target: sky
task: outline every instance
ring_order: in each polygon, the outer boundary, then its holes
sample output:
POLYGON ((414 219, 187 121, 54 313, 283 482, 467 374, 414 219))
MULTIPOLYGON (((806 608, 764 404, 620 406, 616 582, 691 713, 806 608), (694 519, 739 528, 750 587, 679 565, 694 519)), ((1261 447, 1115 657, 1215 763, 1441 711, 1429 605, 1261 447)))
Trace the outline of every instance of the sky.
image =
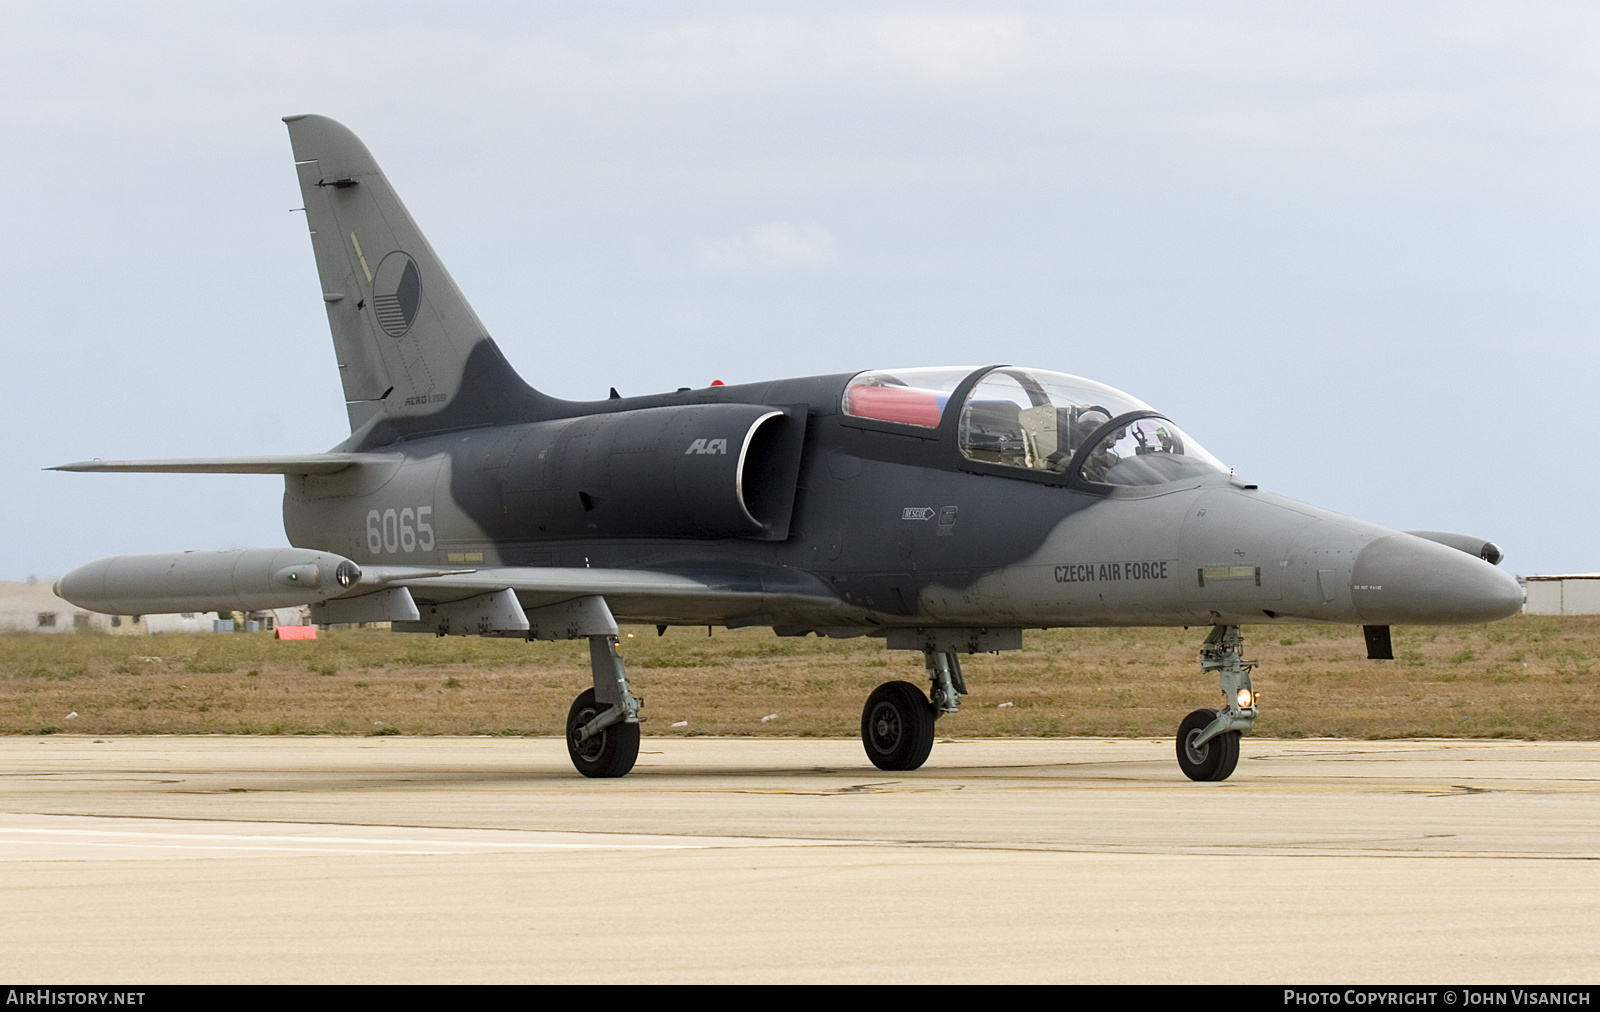
POLYGON ((282 115, 319 112, 344 122, 366 142, 510 361, 538 389, 578 399, 787 376, 938 364, 1020 364, 1088 376, 1154 404, 1242 476, 1272 491, 1395 528, 1453 530, 1496 540, 1516 574, 1600 571, 1596 472, 1574 469, 1571 439, 1599 437, 1596 270, 1600 270, 1600 5, 1556 2, 1119 3, 292 3, 0 3, 0 179, 9 198, 0 214, 0 366, 13 378, 0 417, 0 580, 47 579, 104 554, 285 544, 278 477, 62 474, 41 469, 73 460, 323 451, 349 432, 282 115))

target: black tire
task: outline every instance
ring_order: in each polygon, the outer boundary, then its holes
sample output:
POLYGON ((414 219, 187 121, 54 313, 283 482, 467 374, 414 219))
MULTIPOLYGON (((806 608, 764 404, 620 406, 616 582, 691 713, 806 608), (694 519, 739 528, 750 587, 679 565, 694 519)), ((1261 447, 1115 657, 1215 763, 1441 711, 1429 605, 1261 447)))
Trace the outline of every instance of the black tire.
POLYGON ((1202 709, 1190 713, 1180 725, 1176 741, 1177 762, 1187 778, 1197 781, 1223 781, 1235 771, 1240 753, 1240 732, 1232 731, 1218 735, 1197 748, 1191 747, 1189 742, 1198 736, 1217 716, 1216 710, 1202 709))
POLYGON ((613 724, 580 745, 576 742, 577 731, 607 707, 597 702, 594 690, 590 688, 579 695, 570 707, 566 725, 569 755, 574 766, 581 775, 593 778, 615 778, 625 776, 635 765, 640 745, 640 724, 627 722, 613 724))
POLYGON ((931 752, 935 736, 935 713, 928 699, 916 685, 902 681, 883 683, 869 695, 862 712, 861 734, 866 753, 873 764, 882 770, 897 771, 915 770, 924 764, 931 752))

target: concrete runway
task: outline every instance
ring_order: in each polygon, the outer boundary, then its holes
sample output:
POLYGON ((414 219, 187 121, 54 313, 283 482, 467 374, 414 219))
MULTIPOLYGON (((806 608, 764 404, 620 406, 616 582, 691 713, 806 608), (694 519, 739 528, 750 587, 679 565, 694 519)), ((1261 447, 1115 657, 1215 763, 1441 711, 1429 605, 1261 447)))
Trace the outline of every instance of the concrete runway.
POLYGON ((919 772, 889 775, 868 766, 857 741, 646 737, 637 771, 621 781, 586 781, 572 772, 560 740, 471 738, 0 738, 0 967, 28 983, 853 981, 1280 983, 1594 983, 1600 965, 1600 743, 1247 741, 1237 774, 1224 784, 1191 784, 1178 772, 1169 740, 942 740, 919 772))

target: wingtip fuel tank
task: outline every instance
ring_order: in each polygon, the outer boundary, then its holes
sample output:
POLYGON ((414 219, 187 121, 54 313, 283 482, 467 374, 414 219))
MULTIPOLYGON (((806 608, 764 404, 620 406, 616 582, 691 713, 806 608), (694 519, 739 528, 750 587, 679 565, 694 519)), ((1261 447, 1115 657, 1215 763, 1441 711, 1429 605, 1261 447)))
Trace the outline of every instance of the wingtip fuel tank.
POLYGON ((354 562, 336 554, 300 548, 261 548, 113 556, 77 567, 55 583, 56 595, 86 610, 110 614, 146 614, 222 610, 250 611, 305 605, 343 594, 360 581, 362 571, 354 562))

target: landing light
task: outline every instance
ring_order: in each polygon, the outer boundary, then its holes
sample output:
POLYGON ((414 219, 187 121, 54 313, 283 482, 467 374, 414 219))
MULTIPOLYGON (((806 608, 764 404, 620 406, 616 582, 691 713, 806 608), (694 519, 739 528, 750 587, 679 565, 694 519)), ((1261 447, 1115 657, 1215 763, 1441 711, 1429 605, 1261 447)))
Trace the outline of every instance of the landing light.
POLYGON ((1248 709, 1252 707, 1254 700, 1253 692, 1248 688, 1241 688, 1237 690, 1236 697, 1237 706, 1241 709, 1248 709))

